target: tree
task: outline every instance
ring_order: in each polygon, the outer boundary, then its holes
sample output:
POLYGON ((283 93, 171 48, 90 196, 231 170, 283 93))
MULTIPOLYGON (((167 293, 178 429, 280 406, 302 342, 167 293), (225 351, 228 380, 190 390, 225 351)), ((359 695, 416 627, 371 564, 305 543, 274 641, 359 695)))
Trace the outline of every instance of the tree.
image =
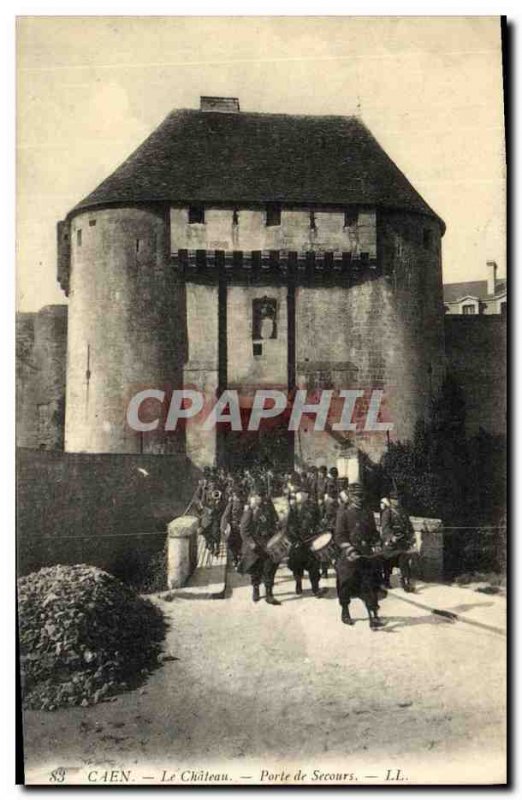
POLYGON ((432 405, 429 422, 418 419, 412 441, 391 443, 381 462, 384 480, 388 485, 383 487, 386 493, 393 485, 398 490, 411 513, 423 516, 440 517, 446 521, 461 520, 467 514, 467 501, 469 494, 469 459, 465 428, 465 403, 460 388, 451 378, 447 377, 432 405))

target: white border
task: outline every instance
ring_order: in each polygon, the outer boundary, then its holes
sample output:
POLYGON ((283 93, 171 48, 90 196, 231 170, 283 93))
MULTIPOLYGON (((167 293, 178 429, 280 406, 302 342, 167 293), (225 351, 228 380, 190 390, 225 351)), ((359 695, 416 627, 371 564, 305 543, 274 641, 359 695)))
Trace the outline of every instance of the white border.
MULTIPOLYGON (((519 1, 479 2, 440 0, 420 4, 412 0, 393 3, 374 0, 332 1, 291 3, 286 0, 276 0, 211 3, 207 0, 193 0, 189 3, 174 3, 170 0, 142 2, 135 0, 76 2, 12 2, 4 0, 0 12, 0 80, 2 85, 1 164, 3 199, 0 217, 2 252, 2 269, 0 358, 2 379, 1 417, 3 424, 1 472, 0 476, 3 544, 0 605, 3 630, 1 640, 3 645, 0 666, 2 744, 0 748, 0 783, 3 797, 19 796, 23 788, 14 786, 14 629, 15 598, 14 481, 14 338, 15 172, 14 168, 15 134, 14 112, 15 104, 15 17, 25 15, 86 15, 210 15, 274 16, 377 15, 506 15, 514 27, 512 38, 511 81, 513 90, 511 130, 512 151, 515 147, 515 131, 520 131, 520 112, 515 103, 520 106, 520 59, 514 50, 519 34, 517 26, 522 17, 519 1)), ((520 178, 520 159, 515 160, 512 152, 511 174, 512 210, 511 228, 512 240, 512 260, 510 266, 510 319, 516 319, 514 308, 521 309, 522 279, 514 279, 518 270, 516 233, 522 225, 522 211, 514 201, 520 178)), ((522 379, 518 369, 522 324, 514 323, 512 333, 512 408, 514 413, 522 379)), ((516 560, 512 567, 513 595, 522 569, 521 558, 522 546, 514 547, 521 530, 518 506, 511 521, 512 553, 516 560)), ((519 590, 516 598, 512 595, 512 634, 513 660, 511 676, 514 681, 520 661, 520 641, 515 639, 515 626, 521 611, 519 590)), ((513 425, 512 438, 514 446, 511 469, 517 467, 522 443, 521 428, 513 425)), ((520 741, 512 741, 512 772, 516 783, 522 754, 520 741)), ((473 794, 477 787, 462 791, 441 789, 429 794, 445 797, 473 794)), ((513 502, 522 494, 521 470, 516 470, 511 491, 513 502)), ((520 695, 512 685, 512 699, 516 701, 515 724, 520 721, 520 695)), ((236 793, 220 791, 214 797, 233 797, 236 793)), ((60 791, 62 797, 73 796, 74 789, 60 791)), ((381 792, 366 790, 365 797, 376 797, 381 792)), ((149 796, 152 790, 142 789, 137 796, 149 796)), ((394 792, 394 796, 412 796, 412 792, 394 792)), ((327 796, 326 790, 316 790, 314 796, 327 796)), ((107 796, 111 790, 98 790, 98 796, 107 796)))

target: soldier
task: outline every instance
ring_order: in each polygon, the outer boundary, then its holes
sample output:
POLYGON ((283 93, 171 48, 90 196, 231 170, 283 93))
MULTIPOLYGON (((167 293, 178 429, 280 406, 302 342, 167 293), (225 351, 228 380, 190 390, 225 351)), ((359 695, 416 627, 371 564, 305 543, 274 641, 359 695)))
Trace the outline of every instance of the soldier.
POLYGON ((373 514, 364 504, 362 488, 358 483, 350 484, 348 491, 343 490, 340 495, 342 501, 337 512, 335 532, 335 540, 342 553, 336 563, 337 592, 342 611, 341 618, 344 624, 353 625, 349 610, 351 598, 358 597, 365 603, 368 613, 370 628, 376 629, 384 624, 378 615, 378 593, 380 581, 380 570, 376 561, 369 557, 380 546, 380 542, 373 514))
POLYGON ((384 575, 385 586, 390 586, 390 577, 394 566, 398 566, 401 574, 400 582, 404 591, 410 593, 415 591, 411 581, 411 550, 415 543, 415 535, 409 516, 400 503, 396 491, 391 492, 389 498, 383 498, 380 505, 384 507, 381 514, 381 538, 383 543, 384 575))
POLYGON ((294 486, 297 490, 295 494, 295 502, 290 503, 289 512, 284 524, 286 533, 292 544, 288 559, 288 567, 293 573, 296 582, 295 589, 297 595, 302 594, 302 580, 305 569, 308 573, 313 593, 316 597, 320 597, 325 593, 320 588, 320 568, 317 560, 313 555, 309 547, 309 542, 318 532, 319 515, 317 506, 310 498, 304 486, 296 486, 294 481, 294 486))
POLYGON ((287 477, 287 479, 283 488, 283 492, 289 503, 292 499, 295 500, 295 496, 297 492, 301 486, 301 480, 299 472, 291 472, 287 477))
POLYGON ((328 491, 336 491, 336 486, 340 498, 343 502, 348 503, 349 481, 347 477, 337 478, 335 483, 331 482, 328 483, 328 491))
POLYGON ((234 489, 239 487, 239 482, 233 474, 232 472, 226 472, 223 477, 221 483, 222 481, 223 490, 226 502, 228 502, 232 496, 234 489))
POLYGON ((317 475, 317 497, 319 501, 326 494, 327 488, 327 477, 328 471, 326 466, 323 465, 319 467, 317 475))
POLYGON ((240 482, 234 482, 228 486, 230 495, 221 519, 221 532, 226 540, 228 548, 232 557, 234 567, 238 567, 240 560, 242 545, 242 540, 240 528, 241 520, 245 505, 246 496, 239 483, 240 482))
POLYGON ((339 489, 338 481, 339 477, 338 471, 336 467, 331 467, 328 473, 327 480, 327 488, 339 489))
POLYGON ((257 485, 253 489, 248 503, 245 507, 241 518, 240 527, 242 542, 242 555, 240 571, 249 573, 253 590, 252 598, 255 603, 260 600, 259 588, 262 581, 265 586, 265 601, 270 605, 282 605, 273 595, 273 584, 278 565, 271 559, 266 550, 266 545, 270 538, 276 533, 279 520, 273 504, 262 485, 257 485))
POLYGON ((206 543, 206 547, 213 553, 215 549, 216 533, 216 528, 213 510, 212 494, 213 486, 213 469, 206 465, 203 469, 202 477, 198 483, 194 499, 194 503, 199 519, 199 532, 204 536, 206 543))
POLYGON ((223 492, 217 488, 217 484, 214 480, 210 480, 205 489, 205 493, 200 521, 200 530, 205 539, 207 548, 213 556, 219 555, 221 540, 220 522, 224 509, 225 501, 223 492))
MULTIPOLYGON (((335 529, 336 520, 339 503, 337 490, 330 488, 319 498, 318 507, 320 520, 319 525, 320 530, 326 532, 333 532, 335 529)), ((328 578, 328 565, 324 563, 321 567, 321 578, 328 578)))
POLYGON ((200 515, 203 510, 206 498, 206 493, 211 477, 211 468, 207 466, 203 468, 202 478, 198 482, 194 499, 195 507, 200 515))
POLYGON ((248 492, 251 492, 254 487, 254 478, 252 470, 248 469, 244 469, 244 475, 243 480, 248 492))
POLYGON ((304 480, 303 485, 307 492, 311 501, 317 502, 318 498, 317 491, 317 476, 318 478, 317 468, 315 465, 307 466, 304 480))

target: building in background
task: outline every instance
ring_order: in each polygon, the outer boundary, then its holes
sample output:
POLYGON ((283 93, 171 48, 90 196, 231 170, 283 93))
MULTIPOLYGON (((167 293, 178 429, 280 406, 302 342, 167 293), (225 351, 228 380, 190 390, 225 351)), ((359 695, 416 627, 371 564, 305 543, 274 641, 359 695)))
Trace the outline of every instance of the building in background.
POLYGON ((462 282, 445 284, 443 288, 445 313, 451 315, 507 315, 507 279, 497 280, 497 265, 495 261, 487 261, 488 276, 487 280, 462 282))

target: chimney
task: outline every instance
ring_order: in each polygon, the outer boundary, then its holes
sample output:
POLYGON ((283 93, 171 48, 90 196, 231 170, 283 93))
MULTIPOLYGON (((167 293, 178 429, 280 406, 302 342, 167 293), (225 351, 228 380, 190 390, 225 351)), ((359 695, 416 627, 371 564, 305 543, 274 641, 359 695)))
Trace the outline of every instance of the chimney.
POLYGON ((231 113, 236 113, 240 111, 239 98, 228 97, 200 96, 200 111, 207 111, 231 113))
POLYGON ((496 283, 497 265, 495 261, 487 261, 487 291, 488 295, 494 295, 496 290, 496 283))

